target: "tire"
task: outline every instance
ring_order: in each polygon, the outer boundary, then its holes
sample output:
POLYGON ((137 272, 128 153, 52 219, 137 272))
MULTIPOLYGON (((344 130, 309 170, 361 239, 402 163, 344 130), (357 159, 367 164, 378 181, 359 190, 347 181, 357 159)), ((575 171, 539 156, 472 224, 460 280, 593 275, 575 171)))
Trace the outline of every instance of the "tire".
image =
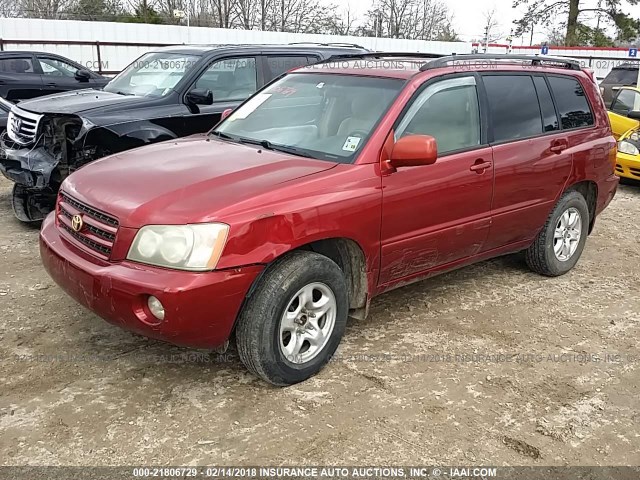
POLYGON ((527 264, 534 272, 550 277, 563 275, 573 268, 579 259, 584 248, 588 234, 590 216, 586 200, 579 192, 571 190, 564 193, 549 216, 543 228, 539 233, 532 245, 526 250, 525 257, 527 264), (563 228, 563 220, 569 228, 563 228), (575 236, 579 231, 579 237, 575 241, 575 236), (577 221, 573 215, 578 214, 577 221), (562 231, 562 237, 558 238, 562 231), (569 244, 566 243, 568 238, 569 244))
POLYGON ((344 274, 337 264, 327 257, 310 251, 295 251, 276 261, 264 274, 240 313, 235 332, 238 351, 240 358, 249 371, 271 384, 281 386, 291 385, 306 380, 321 370, 335 352, 345 330, 348 313, 348 291, 344 274))

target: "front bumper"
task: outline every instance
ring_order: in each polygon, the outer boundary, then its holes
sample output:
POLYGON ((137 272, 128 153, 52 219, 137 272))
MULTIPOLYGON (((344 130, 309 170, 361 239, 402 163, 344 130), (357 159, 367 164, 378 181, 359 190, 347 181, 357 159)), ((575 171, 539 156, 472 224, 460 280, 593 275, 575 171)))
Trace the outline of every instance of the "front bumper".
POLYGON ((228 339, 246 295, 252 284, 264 267, 260 266, 243 267, 229 270, 197 273, 152 267, 125 261, 116 263, 100 261, 77 249, 61 236, 55 224, 54 214, 50 214, 44 221, 40 235, 40 254, 46 270, 58 285, 77 301, 109 322, 142 335, 179 345, 197 348, 211 348, 221 345, 228 339), (165 319, 159 322, 147 308, 148 295, 156 296, 164 305, 165 319))
POLYGON ((27 147, 21 147, 11 142, 2 142, 0 146, 2 150, 0 157, 0 171, 5 177, 14 182, 32 188, 44 188, 49 186, 50 178, 53 171, 58 164, 60 160, 46 150, 43 146, 27 147))
POLYGON ((616 158, 616 165, 615 172, 617 176, 636 180, 640 180, 640 155, 631 155, 618 152, 616 158))

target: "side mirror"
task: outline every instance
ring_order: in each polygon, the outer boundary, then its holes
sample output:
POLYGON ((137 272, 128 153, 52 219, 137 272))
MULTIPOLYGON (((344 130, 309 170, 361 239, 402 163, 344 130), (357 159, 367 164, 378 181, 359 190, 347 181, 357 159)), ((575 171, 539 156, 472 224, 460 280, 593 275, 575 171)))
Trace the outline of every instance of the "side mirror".
POLYGON ((233 109, 232 108, 228 108, 224 110, 221 115, 221 120, 223 120, 227 118, 233 111, 233 109))
POLYGON ((190 103, 196 105, 211 105, 213 102, 213 96, 211 91, 207 89, 193 89, 186 94, 186 100, 190 103))
POLYGON ((640 120, 640 110, 631 110, 627 115, 627 117, 631 119, 640 120))
POLYGON ((426 165, 430 165, 436 162, 437 156, 437 144, 434 137, 426 135, 409 135, 399 139, 395 144, 391 153, 390 164, 395 168, 426 165))
POLYGON ((80 82, 87 82, 91 79, 91 75, 88 71, 80 69, 76 71, 75 75, 75 79, 79 81, 80 82))

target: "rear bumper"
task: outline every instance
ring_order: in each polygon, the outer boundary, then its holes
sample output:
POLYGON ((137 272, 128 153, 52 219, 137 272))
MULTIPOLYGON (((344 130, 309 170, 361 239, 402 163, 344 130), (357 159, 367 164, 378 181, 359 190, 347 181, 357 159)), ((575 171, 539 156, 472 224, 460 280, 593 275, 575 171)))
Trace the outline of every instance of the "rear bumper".
POLYGON ((197 348, 211 348, 221 345, 228 339, 246 295, 254 281, 262 270, 263 266, 252 266, 229 270, 197 273, 150 267, 130 262, 111 263, 92 258, 72 245, 60 235, 55 223, 54 215, 50 214, 44 221, 40 235, 40 254, 46 270, 58 285, 75 300, 109 322, 142 335, 179 345, 197 348), (147 308, 148 295, 156 296, 163 304, 165 311, 165 321, 158 321, 147 308))
POLYGON ((609 204, 613 200, 619 183, 619 179, 616 175, 612 174, 604 179, 598 186, 598 197, 596 207, 596 216, 600 214, 609 204))

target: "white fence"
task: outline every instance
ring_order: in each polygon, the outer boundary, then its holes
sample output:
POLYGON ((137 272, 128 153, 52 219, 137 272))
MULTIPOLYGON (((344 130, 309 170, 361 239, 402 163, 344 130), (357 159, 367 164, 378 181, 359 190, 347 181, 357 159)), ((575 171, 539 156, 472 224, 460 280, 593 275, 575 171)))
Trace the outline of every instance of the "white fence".
POLYGON ((426 52, 447 54, 471 52, 471 43, 459 42, 443 42, 350 36, 305 34, 182 26, 57 20, 0 18, 0 46, 5 50, 26 50, 54 52, 72 59, 90 69, 110 73, 118 72, 141 55, 155 46, 183 44, 283 44, 296 42, 343 43, 357 44, 373 50, 395 52, 426 52))
MULTIPOLYGON (((74 60, 87 68, 105 73, 116 73, 144 53, 157 46, 184 44, 282 44, 298 42, 341 43, 358 44, 375 51, 400 52, 418 52, 447 54, 458 53, 470 53, 475 49, 483 50, 479 45, 466 42, 443 42, 366 37, 289 33, 165 25, 12 18, 0 18, 0 50, 25 50, 54 52, 74 60)), ((580 60, 583 65, 595 71, 596 77, 603 78, 615 65, 627 61, 633 61, 628 49, 576 47, 564 48, 550 47, 548 55, 565 56, 580 60)), ((541 46, 512 46, 513 53, 530 54, 541 54, 541 46)), ((507 53, 508 45, 491 44, 487 53, 507 53)))

